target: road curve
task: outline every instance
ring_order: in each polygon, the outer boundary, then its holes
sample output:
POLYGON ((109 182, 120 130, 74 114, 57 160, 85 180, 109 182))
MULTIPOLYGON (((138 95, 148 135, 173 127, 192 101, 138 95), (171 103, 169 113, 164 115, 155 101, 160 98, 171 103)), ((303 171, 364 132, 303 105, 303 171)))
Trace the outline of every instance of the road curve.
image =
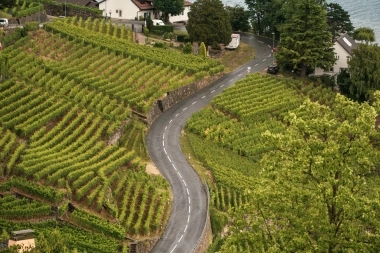
POLYGON ((232 85, 238 80, 245 77, 249 73, 260 71, 267 67, 272 61, 271 47, 273 40, 248 34, 241 34, 242 41, 252 46, 256 49, 256 58, 243 65, 217 81, 173 106, 162 114, 152 125, 149 130, 146 140, 147 149, 151 159, 155 164, 161 173, 169 182, 173 196, 173 200, 171 214, 165 232, 150 252, 157 253, 178 253, 193 252, 200 238, 206 222, 207 210, 207 194, 199 178, 194 170, 188 163, 180 147, 179 139, 181 131, 187 119, 195 112, 201 109, 209 103, 213 97, 219 94, 226 88, 232 85))

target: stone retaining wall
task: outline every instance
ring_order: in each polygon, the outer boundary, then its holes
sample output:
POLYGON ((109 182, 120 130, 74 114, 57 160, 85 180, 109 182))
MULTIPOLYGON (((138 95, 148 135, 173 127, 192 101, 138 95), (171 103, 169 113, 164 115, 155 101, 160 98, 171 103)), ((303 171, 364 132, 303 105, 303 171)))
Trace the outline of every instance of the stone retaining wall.
POLYGON ((220 73, 215 75, 195 82, 172 91, 167 92, 167 94, 161 99, 155 101, 150 109, 147 114, 147 121, 148 127, 165 111, 175 104, 181 101, 190 95, 191 95, 212 83, 222 77, 224 74, 220 73))
POLYGON ((23 25, 27 22, 36 22, 40 21, 40 23, 42 23, 48 21, 48 19, 47 14, 45 10, 43 10, 39 13, 36 13, 29 16, 18 18, 10 18, 9 21, 9 25, 23 25))

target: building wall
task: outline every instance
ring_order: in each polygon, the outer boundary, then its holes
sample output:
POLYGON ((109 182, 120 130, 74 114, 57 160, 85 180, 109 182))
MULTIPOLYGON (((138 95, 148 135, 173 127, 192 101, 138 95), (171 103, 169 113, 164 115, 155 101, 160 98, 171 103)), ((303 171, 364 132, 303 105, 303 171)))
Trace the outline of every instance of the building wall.
POLYGON ((340 44, 336 43, 334 45, 334 51, 336 54, 336 55, 338 58, 334 65, 334 73, 339 73, 341 68, 348 68, 347 56, 348 57, 350 57, 350 55, 340 44))
POLYGON ((314 75, 321 75, 325 74, 330 75, 334 75, 340 73, 340 69, 343 68, 348 68, 347 56, 348 57, 350 57, 350 55, 337 41, 334 45, 334 50, 336 58, 336 61, 333 67, 333 71, 327 71, 325 72, 324 70, 320 68, 316 68, 314 72, 314 75))

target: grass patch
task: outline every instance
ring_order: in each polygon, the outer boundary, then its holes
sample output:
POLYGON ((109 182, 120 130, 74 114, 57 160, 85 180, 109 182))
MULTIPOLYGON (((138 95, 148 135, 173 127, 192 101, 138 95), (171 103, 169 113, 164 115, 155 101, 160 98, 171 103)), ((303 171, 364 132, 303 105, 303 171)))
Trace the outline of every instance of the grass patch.
POLYGON ((212 175, 210 171, 206 169, 201 161, 197 160, 190 143, 186 134, 183 130, 182 133, 180 137, 180 143, 181 149, 185 157, 188 162, 194 169, 200 178, 202 182, 205 181, 212 183, 213 181, 212 175))
POLYGON ((2 10, 0 10, 0 17, 4 18, 8 18, 8 19, 12 17, 13 16, 7 13, 2 10))
POLYGON ((219 59, 221 63, 225 66, 225 70, 226 72, 230 72, 242 65, 251 60, 256 56, 256 52, 253 47, 252 47, 245 43, 241 42, 238 48, 234 50, 224 50, 220 58, 219 59))

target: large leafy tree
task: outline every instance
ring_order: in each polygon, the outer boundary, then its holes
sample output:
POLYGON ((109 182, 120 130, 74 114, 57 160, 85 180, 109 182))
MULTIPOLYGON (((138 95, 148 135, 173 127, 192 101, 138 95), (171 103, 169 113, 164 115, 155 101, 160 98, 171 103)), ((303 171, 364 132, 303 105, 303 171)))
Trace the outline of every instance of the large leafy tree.
POLYGON ((356 100, 360 101, 371 100, 372 97, 375 90, 380 90, 380 47, 376 44, 373 45, 369 44, 358 44, 357 49, 352 50, 351 58, 348 64, 350 76, 349 77, 350 79, 348 91, 349 92, 348 96, 356 100))
POLYGON ((227 45, 231 40, 232 31, 229 14, 224 8, 222 2, 219 0, 197 0, 192 4, 191 10, 188 14, 189 19, 186 28, 190 36, 194 41, 205 42, 206 45, 212 45, 216 43, 222 43, 227 45))
POLYGON ((347 33, 352 34, 354 28, 351 22, 350 17, 350 16, 347 11, 344 10, 339 4, 335 3, 329 3, 327 6, 327 22, 329 26, 334 39, 338 38, 340 33, 347 33))
POLYGON ((158 10, 162 12, 164 17, 164 21, 167 22, 169 21, 169 14, 174 15, 180 15, 184 10, 184 1, 182 0, 154 0, 153 2, 153 6, 158 10))
POLYGON ((356 29, 355 29, 353 33, 353 38, 356 40, 363 41, 367 43, 376 41, 375 40, 375 34, 373 29, 368 27, 360 27, 356 29))
POLYGON ((229 13, 231 25, 233 31, 241 31, 246 32, 250 30, 249 17, 249 13, 248 11, 244 9, 244 7, 237 5, 233 6, 227 6, 225 7, 228 13, 229 13))
POLYGON ((248 10, 250 14, 250 19, 252 20, 252 24, 254 32, 261 35, 271 35, 272 32, 276 32, 276 26, 283 22, 283 14, 282 10, 283 0, 245 0, 246 5, 248 6, 248 10))
MULTIPOLYGON (((377 252, 380 247, 380 231, 379 176, 376 170, 379 160, 379 154, 372 144, 377 135, 375 127, 378 106, 374 107, 366 103, 360 104, 349 100, 339 93, 332 108, 308 101, 285 118, 285 122, 288 126, 285 132, 281 133, 266 132, 264 135, 268 145, 273 146, 273 150, 265 155, 261 163, 262 171, 254 191, 249 193, 254 201, 248 205, 233 212, 236 236, 226 240, 237 240, 241 234, 250 241, 254 241, 257 248, 253 252, 377 252)), ((233 252, 233 243, 227 242, 220 252, 233 252)))
POLYGON ((308 69, 313 70, 316 66, 326 70, 335 62, 331 36, 327 22, 326 9, 319 3, 315 0, 290 0, 285 3, 283 7, 286 20, 284 24, 279 27, 281 35, 279 45, 279 49, 276 55, 276 59, 280 65, 294 69, 300 69, 301 77, 305 77, 308 69))

